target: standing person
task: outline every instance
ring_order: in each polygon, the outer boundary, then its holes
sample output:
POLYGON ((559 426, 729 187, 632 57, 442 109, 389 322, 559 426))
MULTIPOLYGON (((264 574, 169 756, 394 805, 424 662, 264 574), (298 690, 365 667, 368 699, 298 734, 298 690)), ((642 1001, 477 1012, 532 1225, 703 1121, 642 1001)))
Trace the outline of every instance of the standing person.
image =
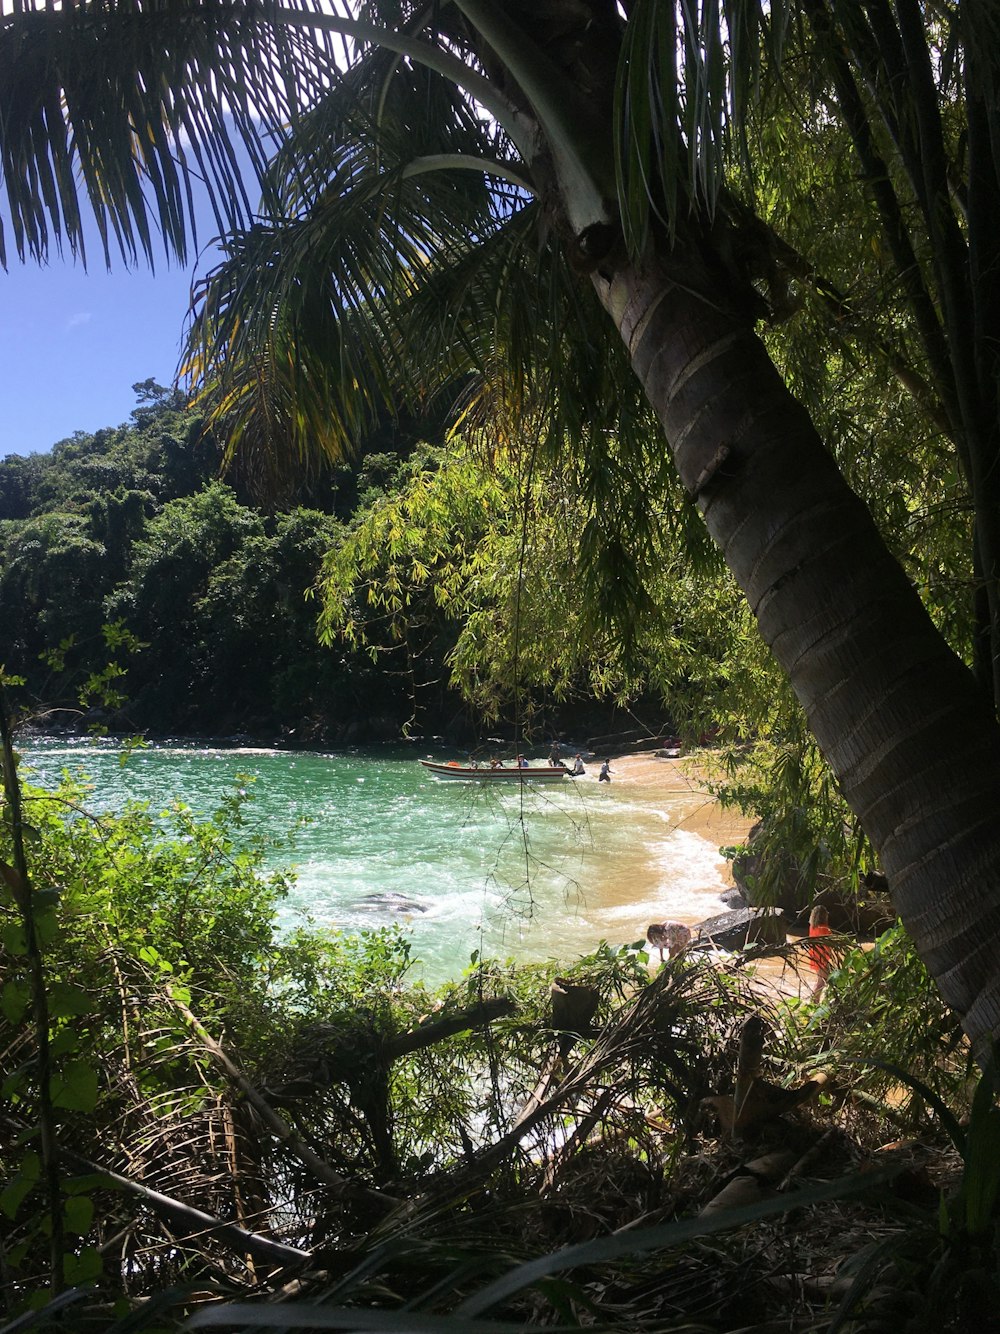
POLYGON ((611 783, 611 776, 610 763, 608 759, 605 759, 601 766, 598 781, 611 783))
POLYGON ((559 742, 553 742, 548 758, 548 762, 551 767, 558 767, 562 766, 562 760, 559 742))
MULTIPOLYGON (((810 943, 807 947, 811 970, 818 976, 810 997, 816 1003, 820 998, 832 967, 832 948, 827 944, 816 944, 810 943)), ((832 933, 829 924, 829 917, 827 909, 821 905, 817 905, 812 910, 809 921, 809 938, 811 942, 821 937, 829 937, 832 933)))

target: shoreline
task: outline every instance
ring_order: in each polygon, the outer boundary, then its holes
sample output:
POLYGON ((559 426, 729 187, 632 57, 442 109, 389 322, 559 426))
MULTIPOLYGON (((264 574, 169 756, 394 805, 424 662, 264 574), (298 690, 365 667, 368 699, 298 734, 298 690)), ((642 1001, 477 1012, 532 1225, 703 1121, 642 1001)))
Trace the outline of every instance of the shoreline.
MULTIPOLYGON (((755 822, 733 810, 724 809, 713 794, 707 791, 695 757, 659 758, 652 752, 642 752, 611 759, 613 782, 632 789, 638 789, 663 796, 690 801, 690 808, 676 826, 717 846, 729 846, 744 842, 755 822)), ((727 888, 733 885, 730 863, 726 861, 724 879, 727 888)))
MULTIPOLYGON (((633 790, 676 800, 678 789, 685 789, 690 793, 691 809, 677 824, 677 828, 685 830, 716 846, 728 846, 745 841, 756 820, 740 816, 736 811, 723 809, 715 798, 700 786, 697 758, 659 759, 651 752, 611 760, 612 778, 633 790)), ((803 960, 765 957, 755 961, 753 968, 754 986, 768 1001, 800 999, 809 994, 814 982, 803 960)), ((734 885, 730 861, 722 861, 719 873, 724 889, 734 885)), ((676 919, 691 927, 714 912, 708 911, 698 918, 677 911, 676 919)), ((655 952, 650 951, 650 973, 655 973, 659 966, 655 952)), ((721 903, 715 911, 726 911, 721 903)))
POLYGON ((599 843, 590 849, 580 894, 567 906, 572 922, 563 929, 564 942, 585 954, 602 938, 617 946, 644 938, 650 923, 673 919, 692 927, 729 909, 721 897, 733 884, 730 862, 721 856, 720 848, 743 842, 754 822, 724 808, 705 788, 696 757, 659 758, 651 751, 611 758, 611 784, 598 783, 598 765, 589 763, 586 775, 573 780, 573 787, 585 793, 597 831, 597 817, 624 825, 634 834, 630 843, 610 858, 599 843))
MULTIPOLYGON (((541 846, 542 898, 535 904, 521 855, 503 851, 509 865, 491 861, 485 883, 466 886, 467 895, 488 891, 484 919, 489 935, 497 937, 488 948, 534 958, 570 957, 591 952, 603 939, 616 947, 643 939, 652 922, 677 919, 690 927, 727 909, 720 896, 733 885, 729 865, 718 849, 743 842, 752 822, 722 808, 705 787, 704 769, 697 754, 673 759, 658 758, 653 749, 610 757, 611 783, 598 782, 599 763, 589 762, 585 776, 539 790, 540 813, 561 807, 567 820, 553 835, 550 816, 541 846), (495 904, 497 884, 505 888, 495 904)), ((248 744, 249 739, 172 738, 152 743, 151 750, 213 751, 232 756, 286 756, 294 762, 296 751, 248 744)), ((336 921, 344 917, 343 905, 327 910, 322 892, 303 874, 292 906, 336 921)), ((113 750, 122 743, 119 738, 49 737, 45 738, 74 750, 113 750)), ((438 792, 434 806, 449 804, 476 813, 478 796, 471 788, 460 802, 455 793, 438 792)), ((340 751, 306 751, 320 760, 348 759, 360 747, 340 751)), ((325 856, 318 859, 320 881, 338 878, 325 856)), ((416 746, 386 748, 396 759, 413 758, 416 746)), ((304 843, 291 858, 310 866, 311 854, 304 843)), ((404 892, 421 897, 409 883, 404 892)), ((303 795, 315 799, 318 787, 303 795)), ((139 751, 140 772, 147 766, 139 751)), ((505 840, 497 834, 498 853, 505 840)))

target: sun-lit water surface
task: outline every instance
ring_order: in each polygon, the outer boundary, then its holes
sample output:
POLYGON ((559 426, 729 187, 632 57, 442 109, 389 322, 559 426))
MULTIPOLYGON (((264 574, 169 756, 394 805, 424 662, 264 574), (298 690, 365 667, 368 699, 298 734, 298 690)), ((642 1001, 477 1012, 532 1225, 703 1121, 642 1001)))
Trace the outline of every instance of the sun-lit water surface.
POLYGON ((641 938, 648 922, 670 916, 693 921, 721 910, 722 862, 715 845, 678 826, 690 806, 690 796, 582 780, 518 792, 436 780, 419 767, 414 749, 320 753, 166 744, 135 751, 122 767, 117 744, 109 741, 35 740, 20 748, 33 783, 54 787, 64 770, 89 777, 92 809, 116 809, 129 799, 148 800, 154 813, 180 799, 198 814, 208 814, 251 776, 254 797, 245 823, 249 830, 290 837, 291 844, 271 855, 272 866, 295 867, 296 883, 280 911, 280 925, 288 926, 308 916, 317 926, 357 929, 397 923, 410 933, 420 975, 433 982, 458 975, 476 949, 486 954, 569 960, 605 939, 616 945, 641 938))

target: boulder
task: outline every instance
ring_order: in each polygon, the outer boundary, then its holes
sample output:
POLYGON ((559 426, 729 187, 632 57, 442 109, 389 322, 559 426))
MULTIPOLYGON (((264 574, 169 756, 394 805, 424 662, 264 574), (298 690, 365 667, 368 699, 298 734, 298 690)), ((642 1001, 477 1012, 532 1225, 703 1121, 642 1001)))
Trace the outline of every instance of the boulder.
POLYGON ((710 945, 727 950, 737 950, 748 944, 766 943, 773 944, 784 944, 786 937, 786 920, 783 912, 779 909, 749 907, 736 909, 707 919, 694 928, 696 935, 696 944, 710 945))

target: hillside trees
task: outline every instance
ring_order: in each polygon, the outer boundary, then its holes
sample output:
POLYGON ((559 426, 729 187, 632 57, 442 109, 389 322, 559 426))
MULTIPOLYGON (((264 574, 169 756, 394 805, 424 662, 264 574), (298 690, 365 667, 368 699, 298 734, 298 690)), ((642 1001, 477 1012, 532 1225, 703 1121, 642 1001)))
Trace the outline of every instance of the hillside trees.
MULTIPOLYGON (((763 69, 799 60, 815 76, 803 103, 805 126, 833 118, 858 159, 888 258, 884 273, 901 288, 919 360, 904 375, 951 440, 975 516, 971 562, 976 588, 980 679, 997 678, 996 11, 984 0, 925 11, 915 1, 681 8, 640 0, 623 10, 594 0, 568 11, 558 2, 458 0, 426 19, 402 5, 367 6, 355 14, 273 13, 258 29, 192 6, 221 71, 232 70, 237 43, 270 42, 264 68, 296 135, 267 176, 260 225, 229 240, 230 255, 206 288, 195 342, 232 430, 251 449, 342 443, 400 387, 427 400, 463 371, 500 359, 510 401, 529 378, 554 411, 549 438, 567 440, 599 490, 607 430, 635 442, 658 418, 685 489, 700 511, 880 856, 901 913, 949 1000, 976 1037, 1000 1027, 1000 741, 993 706, 930 621, 869 515, 753 331, 759 318, 785 315, 796 286, 819 292, 842 321, 851 313, 807 259, 786 251, 725 180, 730 128, 754 128, 749 96, 763 69), (354 34, 353 65, 339 78, 324 66, 326 35, 288 79, 305 32, 354 34), (303 116, 299 91, 335 79, 303 116)), ((99 206, 135 250, 144 212, 130 143, 114 115, 125 69, 143 71, 143 87, 169 90, 145 105, 155 125, 146 162, 175 247, 184 240, 178 169, 165 150, 166 126, 191 131, 167 79, 149 73, 188 49, 193 30, 158 13, 156 46, 102 47, 103 75, 114 65, 106 137, 115 145, 109 157, 44 126, 27 77, 66 96, 68 127, 84 112, 71 44, 93 22, 109 34, 142 9, 16 15, 4 22, 8 52, 24 38, 35 62, 13 67, 26 115, 6 123, 2 148, 12 209, 25 253, 47 245, 46 215, 79 237, 67 172, 47 215, 23 162, 60 164, 83 151, 89 178, 108 176, 99 206), (46 29, 60 42, 62 64, 46 60, 46 29)), ((641 554, 659 491, 647 478, 649 505, 634 508, 628 533, 606 528, 594 569, 641 554)))
MULTIPOLYGON (((64 440, 49 454, 0 461, 0 494, 9 498, 12 517, 0 521, 0 619, 5 627, 1 658, 7 671, 25 677, 30 712, 66 706, 74 717, 82 694, 91 705, 101 705, 94 682, 112 662, 119 707, 110 698, 95 717, 122 730, 287 732, 306 737, 332 734, 370 711, 404 719, 408 703, 374 673, 366 657, 321 649, 316 637, 317 605, 306 598, 340 526, 330 514, 296 505, 286 512, 264 513, 241 501, 232 489, 210 479, 221 460, 199 414, 182 404, 177 393, 148 382, 135 387, 140 401, 130 424, 64 440)), ((327 476, 324 493, 329 505, 340 503, 327 476)))

